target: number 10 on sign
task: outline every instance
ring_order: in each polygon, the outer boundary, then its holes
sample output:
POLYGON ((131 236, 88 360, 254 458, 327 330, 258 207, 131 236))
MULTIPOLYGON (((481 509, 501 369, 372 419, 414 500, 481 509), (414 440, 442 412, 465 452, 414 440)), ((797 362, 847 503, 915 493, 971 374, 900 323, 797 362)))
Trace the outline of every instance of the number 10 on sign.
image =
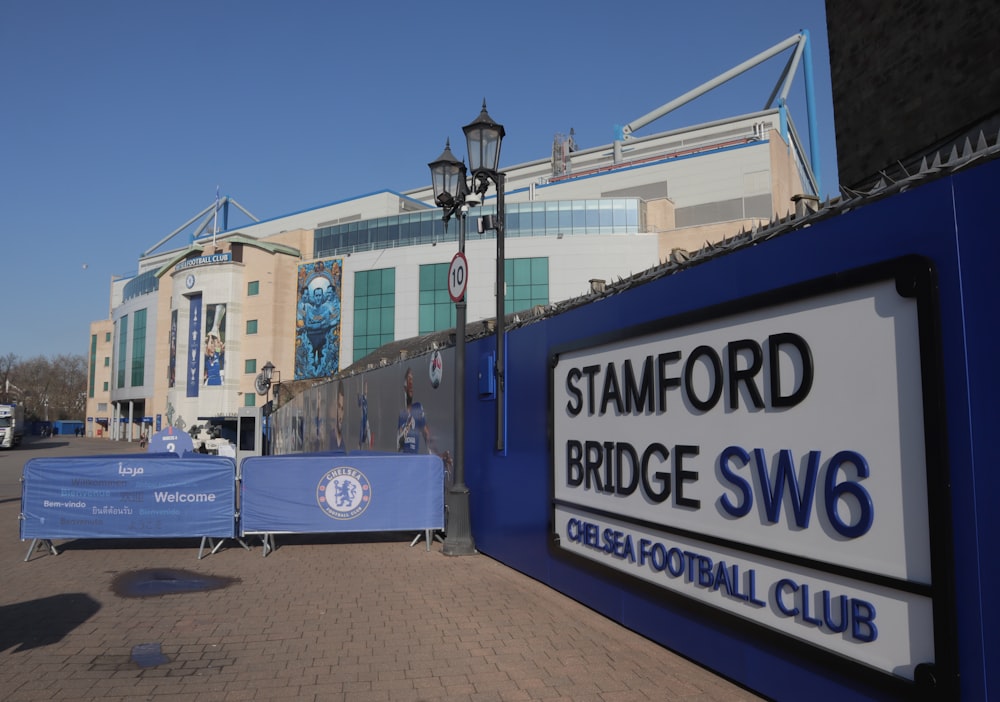
POLYGON ((448 275, 448 288, 450 297, 453 302, 460 302, 464 297, 467 285, 468 275, 468 263, 466 257, 462 252, 457 252, 453 258, 450 265, 448 275))

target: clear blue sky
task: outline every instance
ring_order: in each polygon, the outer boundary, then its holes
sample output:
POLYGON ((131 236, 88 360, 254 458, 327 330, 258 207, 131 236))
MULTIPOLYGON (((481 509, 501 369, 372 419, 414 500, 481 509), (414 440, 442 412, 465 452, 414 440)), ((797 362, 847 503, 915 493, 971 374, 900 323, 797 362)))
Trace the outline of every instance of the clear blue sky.
MULTIPOLYGON (((0 5, 0 271, 5 292, 0 319, 0 353, 26 358, 88 352, 90 321, 107 318, 111 276, 135 274, 139 255, 213 202, 217 187, 263 220, 384 189, 403 191, 429 183, 427 163, 438 156, 449 137, 460 159, 465 151, 461 126, 475 119, 485 97, 491 116, 507 128, 500 165, 512 165, 549 156, 554 135, 573 129, 581 149, 612 143, 615 125, 628 123, 800 31, 807 28, 812 39, 824 196, 837 193, 836 161, 824 0, 637 2, 515 0, 499 3, 332 2, 328 0, 174 0, 157 4, 125 0, 7 0, 0 5), (503 10, 492 17, 487 5, 503 10)), ((787 52, 636 133, 640 136, 763 108, 788 56, 787 52)), ((802 69, 788 103, 801 136, 808 138, 802 69)), ((232 212, 231 227, 248 221, 232 212)))

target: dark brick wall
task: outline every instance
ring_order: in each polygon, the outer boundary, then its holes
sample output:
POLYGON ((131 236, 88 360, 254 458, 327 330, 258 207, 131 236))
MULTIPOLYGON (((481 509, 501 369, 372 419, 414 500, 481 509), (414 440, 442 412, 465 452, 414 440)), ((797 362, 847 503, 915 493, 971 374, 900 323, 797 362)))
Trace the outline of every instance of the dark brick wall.
POLYGON ((892 167, 898 160, 908 167, 927 153, 985 122, 990 125, 989 144, 996 138, 997 121, 988 121, 1000 114, 1000 0, 826 0, 826 8, 840 183, 850 187, 862 186, 881 170, 892 167))

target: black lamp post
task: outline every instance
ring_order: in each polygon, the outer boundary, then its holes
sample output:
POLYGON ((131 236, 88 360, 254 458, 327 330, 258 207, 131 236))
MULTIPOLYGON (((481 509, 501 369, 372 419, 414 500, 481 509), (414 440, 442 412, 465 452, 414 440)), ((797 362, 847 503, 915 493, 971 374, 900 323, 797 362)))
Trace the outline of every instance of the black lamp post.
POLYGON ((474 193, 481 196, 487 192, 490 183, 494 183, 497 193, 497 212, 494 218, 483 217, 483 229, 494 229, 496 233, 497 248, 496 271, 496 355, 495 368, 496 390, 496 451, 503 452, 505 448, 505 365, 504 342, 505 320, 505 274, 504 229, 505 218, 504 205, 505 173, 498 171, 501 144, 505 134, 504 127, 496 122, 487 114, 485 98, 481 112, 475 121, 463 127, 466 138, 474 193))
MULTIPOLYGON (((496 230, 497 248, 496 281, 496 360, 494 369, 496 380, 496 450, 503 451, 505 446, 504 345, 504 192, 505 174, 498 170, 500 147, 506 130, 488 115, 484 99, 481 112, 476 120, 464 127, 473 180, 473 190, 468 189, 466 166, 451 153, 449 140, 440 158, 430 164, 435 204, 443 209, 445 226, 451 217, 457 215, 459 220, 459 252, 464 254, 466 218, 469 204, 486 193, 492 181, 497 191, 497 212, 495 216, 482 218, 482 230, 491 229, 496 230)), ((456 369, 454 478, 448 493, 448 528, 442 551, 447 555, 470 555, 476 552, 471 532, 469 493, 464 476, 464 426, 466 302, 464 295, 456 304, 456 369)))
MULTIPOLYGON (((453 464, 453 480, 447 494, 448 524, 442 551, 445 555, 472 555, 476 553, 471 527, 469 501, 469 491, 464 479, 464 423, 466 303, 464 294, 456 304, 456 351, 455 418, 454 422, 455 448, 453 464)), ((457 215, 459 222, 459 252, 464 254, 465 247, 466 219, 468 208, 466 197, 469 193, 466 178, 466 166, 455 158, 450 149, 450 141, 446 141, 445 151, 436 161, 429 164, 431 170, 434 200, 443 209, 445 226, 451 217, 457 215)))
MULTIPOLYGON (((444 151, 435 162, 429 163, 435 203, 444 211, 445 227, 453 216, 458 215, 458 251, 465 254, 465 220, 470 203, 479 201, 493 183, 497 190, 497 214, 492 217, 483 217, 480 232, 490 228, 497 232, 497 291, 496 350, 496 451, 503 451, 505 443, 504 366, 504 183, 506 175, 498 170, 500 159, 500 145, 505 134, 503 126, 495 123, 486 111, 486 99, 477 119, 463 127, 472 171, 473 189, 469 190, 465 165, 452 154, 450 141, 445 142, 444 151)), ((469 489, 465 483, 465 324, 466 304, 464 295, 455 305, 455 448, 454 479, 448 493, 448 532, 441 550, 445 555, 454 556, 470 555, 476 552, 469 515, 469 489)))
POLYGON ((266 401, 270 402, 269 397, 273 376, 277 373, 277 379, 274 386, 274 405, 270 406, 266 416, 268 417, 268 455, 273 455, 274 422, 272 418, 277 405, 279 401, 280 383, 280 371, 278 371, 269 359, 262 368, 262 374, 267 390, 266 401))

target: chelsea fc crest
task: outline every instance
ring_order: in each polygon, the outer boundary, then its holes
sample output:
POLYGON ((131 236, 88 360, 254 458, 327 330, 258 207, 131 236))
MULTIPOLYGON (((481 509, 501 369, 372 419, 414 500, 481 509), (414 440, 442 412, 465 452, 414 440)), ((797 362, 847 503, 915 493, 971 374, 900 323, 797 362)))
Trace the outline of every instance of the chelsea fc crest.
POLYGON ((326 472, 317 485, 317 502, 326 515, 334 519, 348 520, 358 517, 366 510, 371 500, 371 484, 365 475, 359 470, 349 467, 339 467, 326 472))

